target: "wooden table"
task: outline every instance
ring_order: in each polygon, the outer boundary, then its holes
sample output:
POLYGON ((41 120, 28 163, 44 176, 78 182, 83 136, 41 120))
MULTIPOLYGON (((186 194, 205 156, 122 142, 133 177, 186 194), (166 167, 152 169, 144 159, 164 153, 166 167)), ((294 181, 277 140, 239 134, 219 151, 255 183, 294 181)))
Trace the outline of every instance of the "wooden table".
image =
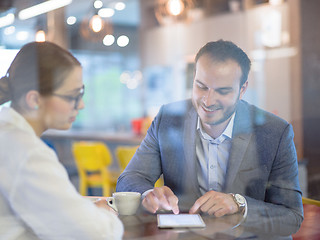
POLYGON ((304 205, 304 220, 301 227, 297 233, 293 235, 293 239, 296 240, 319 240, 320 238, 320 207, 313 205, 306 205, 308 204, 304 205))
POLYGON ((125 231, 123 239, 142 239, 146 240, 148 239, 152 240, 157 239, 162 240, 183 239, 188 240, 195 239, 199 240, 206 239, 234 239, 242 233, 241 228, 234 227, 238 224, 242 217, 242 215, 232 215, 220 218, 217 218, 209 216, 201 216, 206 224, 206 228, 197 228, 163 229, 159 229, 157 226, 157 219, 156 215, 152 214, 145 213, 141 213, 136 215, 130 216, 119 216, 125 227, 125 231))
MULTIPOLYGON (((206 228, 193 228, 171 229, 159 229, 157 226, 157 217, 155 214, 151 214, 141 211, 137 215, 129 216, 119 216, 123 223, 125 228, 123 239, 138 240, 174 240, 179 239, 190 240, 219 239, 225 239, 229 240, 234 239, 264 239, 262 240, 289 239, 276 236, 267 236, 257 229, 254 233, 249 231, 244 227, 242 225, 238 226, 242 218, 241 214, 230 215, 220 218, 216 218, 211 216, 203 215, 201 216, 206 224, 206 228)), ((304 205, 304 220, 300 229, 297 233, 292 236, 294 240, 320 240, 320 208, 312 205, 304 205)))

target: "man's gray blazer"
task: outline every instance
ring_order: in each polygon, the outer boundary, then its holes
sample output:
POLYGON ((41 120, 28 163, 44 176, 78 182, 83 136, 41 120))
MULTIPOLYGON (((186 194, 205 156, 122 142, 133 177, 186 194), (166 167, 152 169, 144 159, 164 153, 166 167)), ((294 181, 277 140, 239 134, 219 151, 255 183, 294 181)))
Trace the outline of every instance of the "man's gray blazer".
MULTIPOLYGON (((285 121, 274 115, 264 111, 241 100, 237 105, 233 131, 232 144, 223 192, 228 193, 238 193, 246 197, 248 205, 248 214, 246 224, 250 227, 256 226, 266 232, 283 235, 290 235, 298 230, 303 219, 303 211, 298 176, 297 156, 293 140, 293 133, 292 126, 285 121)), ((147 190, 152 189, 157 179, 163 174, 164 182, 178 197, 180 209, 188 210, 201 195, 197 178, 197 158, 195 152, 197 114, 190 100, 187 100, 162 106, 149 129, 145 138, 127 167, 118 179, 117 191, 135 191, 143 193, 147 190)))

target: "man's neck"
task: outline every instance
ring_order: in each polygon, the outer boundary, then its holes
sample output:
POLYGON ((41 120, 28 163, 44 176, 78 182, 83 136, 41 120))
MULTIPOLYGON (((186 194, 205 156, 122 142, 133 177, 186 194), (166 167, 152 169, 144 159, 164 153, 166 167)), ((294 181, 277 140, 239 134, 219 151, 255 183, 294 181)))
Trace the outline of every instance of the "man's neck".
POLYGON ((215 125, 213 125, 205 124, 201 122, 203 129, 206 133, 214 139, 218 138, 224 131, 226 128, 232 117, 232 115, 230 118, 223 122, 219 124, 215 125))

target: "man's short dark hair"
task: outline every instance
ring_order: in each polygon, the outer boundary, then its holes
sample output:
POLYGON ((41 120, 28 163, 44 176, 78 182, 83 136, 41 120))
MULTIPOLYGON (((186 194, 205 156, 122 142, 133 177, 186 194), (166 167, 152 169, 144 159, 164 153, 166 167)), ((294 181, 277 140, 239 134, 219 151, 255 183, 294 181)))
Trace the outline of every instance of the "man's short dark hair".
POLYGON ((209 42, 200 49, 197 54, 195 58, 195 63, 197 63, 198 59, 204 54, 208 55, 214 60, 223 62, 231 59, 237 62, 241 68, 242 72, 242 75, 240 81, 240 87, 247 81, 248 75, 250 70, 251 62, 246 53, 240 48, 236 45, 230 41, 218 40, 219 41, 209 42))

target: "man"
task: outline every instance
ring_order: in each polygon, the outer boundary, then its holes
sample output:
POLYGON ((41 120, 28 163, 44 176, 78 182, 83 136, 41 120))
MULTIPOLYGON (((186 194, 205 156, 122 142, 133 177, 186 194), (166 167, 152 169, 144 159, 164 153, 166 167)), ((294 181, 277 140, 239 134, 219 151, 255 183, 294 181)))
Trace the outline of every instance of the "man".
POLYGON ((253 223, 258 219, 266 232, 271 232, 283 235, 290 235, 298 230, 303 219, 303 214, 301 196, 298 180, 297 156, 293 140, 293 133, 292 126, 283 120, 241 100, 248 86, 247 78, 250 68, 250 61, 248 57, 241 49, 231 42, 220 40, 216 42, 210 42, 200 49, 195 58, 195 72, 193 84, 192 101, 188 100, 162 106, 158 114, 155 118, 145 138, 125 170, 118 179, 117 191, 137 191, 142 193, 144 197, 142 204, 148 211, 155 213, 159 210, 171 210, 175 214, 186 210, 190 213, 202 212, 220 217, 229 214, 233 214, 242 211, 246 217, 246 222, 253 223), (158 188, 154 188, 154 182, 163 174, 165 186, 158 188))

